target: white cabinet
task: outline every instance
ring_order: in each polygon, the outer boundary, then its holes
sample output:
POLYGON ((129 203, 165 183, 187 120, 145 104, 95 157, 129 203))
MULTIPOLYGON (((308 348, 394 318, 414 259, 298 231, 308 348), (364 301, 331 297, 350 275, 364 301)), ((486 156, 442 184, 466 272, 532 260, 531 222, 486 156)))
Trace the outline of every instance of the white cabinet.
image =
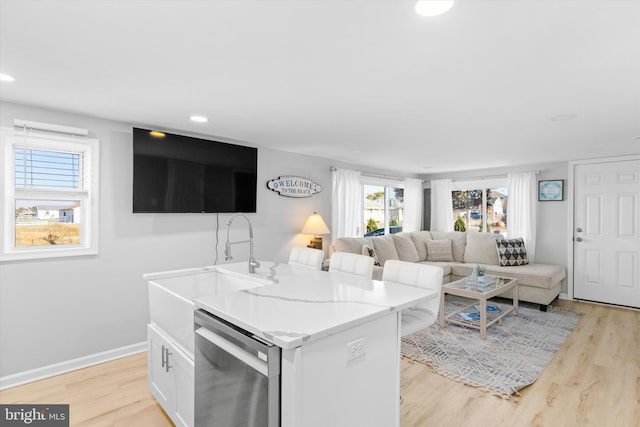
POLYGON ((195 369, 193 360, 189 358, 182 352, 178 350, 178 355, 176 358, 176 394, 175 417, 174 422, 177 426, 186 427, 190 427, 194 425, 194 412, 195 408, 194 393, 195 388, 194 383, 194 375, 195 369))
POLYGON ((176 425, 187 427, 193 426, 194 414, 194 362, 182 351, 158 328, 153 325, 148 324, 148 377, 149 389, 176 425))
POLYGON ((338 426, 397 427, 399 423, 399 393, 400 381, 399 374, 400 362, 398 313, 390 313, 383 317, 309 343, 291 350, 283 350, 281 381, 282 392, 281 427, 315 427, 338 426))
POLYGON ((168 339, 155 328, 151 325, 148 325, 148 375, 149 389, 168 414, 175 412, 175 380, 174 367, 171 367, 169 359, 173 356, 173 347, 168 339))

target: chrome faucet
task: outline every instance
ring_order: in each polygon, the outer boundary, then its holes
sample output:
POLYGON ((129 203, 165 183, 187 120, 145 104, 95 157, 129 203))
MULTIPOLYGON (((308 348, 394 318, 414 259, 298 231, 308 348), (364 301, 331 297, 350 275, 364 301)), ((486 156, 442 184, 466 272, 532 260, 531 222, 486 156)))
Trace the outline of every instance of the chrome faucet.
POLYGON ((254 259, 253 233, 252 224, 247 216, 243 214, 237 214, 228 220, 227 225, 227 239, 225 245, 225 260, 233 260, 231 253, 231 245, 241 243, 249 243, 250 247, 250 255, 248 263, 249 269, 249 273, 255 273, 255 269, 260 267, 260 263, 254 259), (243 217, 247 221, 249 228, 249 240, 240 241, 234 242, 230 242, 229 237, 229 231, 231 226, 236 217, 243 217))

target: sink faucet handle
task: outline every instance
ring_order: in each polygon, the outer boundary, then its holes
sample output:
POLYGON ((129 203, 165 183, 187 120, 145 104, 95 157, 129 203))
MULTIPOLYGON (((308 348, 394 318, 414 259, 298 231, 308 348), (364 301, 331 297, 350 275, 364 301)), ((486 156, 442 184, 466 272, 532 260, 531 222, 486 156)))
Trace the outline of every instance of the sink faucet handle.
POLYGON ((256 268, 259 268, 261 263, 254 259, 252 255, 249 260, 249 273, 255 273, 256 268))

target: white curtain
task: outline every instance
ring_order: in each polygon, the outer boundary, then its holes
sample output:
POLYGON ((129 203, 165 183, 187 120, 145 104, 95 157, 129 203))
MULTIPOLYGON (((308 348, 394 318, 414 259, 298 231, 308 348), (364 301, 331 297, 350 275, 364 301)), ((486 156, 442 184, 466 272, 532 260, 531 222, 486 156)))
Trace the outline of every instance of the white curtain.
POLYGON ((454 227, 452 199, 452 183, 450 179, 443 179, 439 180, 431 180, 431 231, 453 231, 454 227))
POLYGON ((404 184, 403 231, 408 232, 422 230, 423 214, 423 183, 421 179, 405 178, 404 184))
POLYGON ((337 169, 332 172, 332 240, 334 241, 340 237, 359 237, 363 234, 360 228, 363 217, 363 202, 362 187, 360 181, 360 172, 346 169, 337 169))
POLYGON ((508 191, 507 224, 507 234, 509 238, 515 238, 520 237, 524 239, 527 256, 529 263, 534 263, 536 240, 536 193, 536 178, 537 173, 534 171, 524 172, 512 173, 508 175, 508 191))

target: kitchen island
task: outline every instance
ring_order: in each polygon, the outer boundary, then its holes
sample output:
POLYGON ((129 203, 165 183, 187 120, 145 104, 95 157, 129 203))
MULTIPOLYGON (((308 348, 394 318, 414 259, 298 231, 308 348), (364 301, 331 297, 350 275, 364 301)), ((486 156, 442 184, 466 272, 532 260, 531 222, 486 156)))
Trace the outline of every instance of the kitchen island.
MULTIPOLYGON (((346 274, 318 271, 298 266, 263 262, 255 273, 249 274, 245 263, 219 265, 200 272, 195 268, 191 273, 232 280, 242 283, 254 283, 236 291, 216 292, 193 299, 196 307, 281 349, 280 380, 280 425, 284 427, 343 426, 391 427, 399 425, 400 310, 437 296, 431 291, 399 284, 376 281, 346 274)), ((166 272, 146 276, 155 285, 162 286, 163 276, 176 283, 181 274, 166 272)))

